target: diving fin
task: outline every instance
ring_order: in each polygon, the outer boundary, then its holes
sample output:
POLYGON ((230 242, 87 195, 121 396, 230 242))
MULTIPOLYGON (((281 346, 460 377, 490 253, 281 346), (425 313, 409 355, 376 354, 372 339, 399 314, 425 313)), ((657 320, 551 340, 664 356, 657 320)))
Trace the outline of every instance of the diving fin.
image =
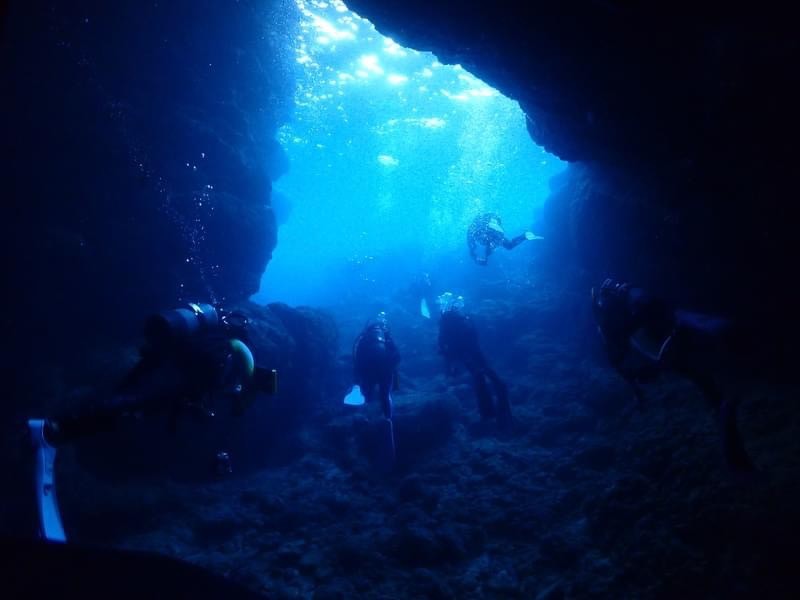
POLYGON ((54 465, 57 451, 55 447, 51 446, 44 437, 44 420, 38 419, 32 419, 27 422, 36 453, 35 476, 36 498, 39 517, 41 534, 46 540, 54 542, 66 542, 66 537, 63 527, 56 497, 54 465))
POLYGON ((425 298, 422 298, 420 302, 420 312, 423 317, 427 319, 431 319, 431 315, 428 304, 425 298))
POLYGON ((540 240, 545 239, 543 238, 545 237, 534 234, 533 232, 528 231, 524 233, 526 240, 540 240))
POLYGON ((364 404, 365 400, 360 388, 358 385, 354 385, 344 399, 344 404, 354 406, 359 406, 364 404))

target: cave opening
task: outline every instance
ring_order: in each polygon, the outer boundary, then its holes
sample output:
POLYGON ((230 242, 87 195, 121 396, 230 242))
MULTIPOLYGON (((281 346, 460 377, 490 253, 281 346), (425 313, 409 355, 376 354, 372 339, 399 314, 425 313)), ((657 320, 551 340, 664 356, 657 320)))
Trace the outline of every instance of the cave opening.
POLYGON ((301 18, 293 50, 296 87, 292 119, 279 130, 278 138, 289 158, 290 170, 273 184, 272 205, 279 228, 278 243, 254 300, 331 306, 344 299, 343 289, 367 285, 387 293, 393 285, 401 286, 416 273, 433 269, 443 260, 460 265, 469 260, 465 243, 466 228, 479 213, 497 212, 508 231, 536 228, 548 190, 549 179, 565 169, 566 163, 534 144, 526 128, 526 118, 518 103, 479 80, 459 65, 444 65, 432 54, 403 47, 379 33, 371 23, 350 11, 342 1, 296 0, 301 18))

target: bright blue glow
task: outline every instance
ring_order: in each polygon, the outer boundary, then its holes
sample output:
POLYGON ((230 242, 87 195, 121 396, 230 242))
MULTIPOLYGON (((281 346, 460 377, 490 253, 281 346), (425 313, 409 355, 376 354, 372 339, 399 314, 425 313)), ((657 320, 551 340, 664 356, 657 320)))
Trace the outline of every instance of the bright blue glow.
POLYGON ((360 265, 383 261, 411 272, 425 270, 426 264, 448 252, 466 251, 465 236, 468 225, 477 214, 491 210, 500 213, 509 235, 531 228, 546 196, 549 179, 567 165, 530 141, 523 113, 516 102, 505 97, 457 65, 444 66, 431 54, 403 48, 338 2, 297 1, 303 17, 296 47, 297 88, 294 119, 278 133, 291 161, 291 171, 274 184, 282 202, 291 203, 291 213, 279 230, 279 242, 255 300, 326 304, 360 265))

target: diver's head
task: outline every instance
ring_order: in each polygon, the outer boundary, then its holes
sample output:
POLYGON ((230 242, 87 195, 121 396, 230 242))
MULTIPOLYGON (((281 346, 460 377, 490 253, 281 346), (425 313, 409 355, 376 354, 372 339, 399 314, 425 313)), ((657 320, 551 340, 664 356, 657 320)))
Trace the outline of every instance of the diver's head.
POLYGON ((388 329, 389 325, 388 317, 385 311, 379 311, 376 315, 368 320, 366 324, 365 328, 370 329, 376 328, 383 329, 388 329))
POLYGON ((592 306, 596 317, 613 306, 618 305, 623 300, 630 288, 630 284, 618 282, 610 278, 606 278, 599 288, 591 287, 592 306))
POLYGON ((461 312, 464 308, 464 297, 459 295, 457 296, 448 291, 440 295, 437 299, 437 303, 442 314, 451 311, 461 312))

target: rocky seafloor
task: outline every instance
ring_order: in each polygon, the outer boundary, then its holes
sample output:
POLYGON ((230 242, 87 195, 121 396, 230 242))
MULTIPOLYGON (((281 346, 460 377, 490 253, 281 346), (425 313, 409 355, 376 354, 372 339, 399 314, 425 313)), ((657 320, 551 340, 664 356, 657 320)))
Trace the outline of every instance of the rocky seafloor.
MULTIPOLYGON (((800 491, 798 417, 792 406, 797 390, 754 382, 740 383, 742 430, 760 473, 744 480, 734 477, 723 467, 714 423, 700 395, 685 383, 668 378, 648 388, 648 404, 639 411, 624 383, 608 367, 583 315, 553 307, 569 305, 553 286, 490 279, 468 300, 493 365, 509 384, 515 419, 513 431, 504 433, 480 421, 467 375, 445 376, 435 349, 436 324, 415 316, 412 303, 396 297, 392 312, 395 336, 403 354, 400 389, 395 395, 398 464, 393 474, 382 473, 369 457, 370 443, 379 408, 343 406, 338 391, 313 408, 292 434, 293 458, 209 482, 181 482, 168 478, 109 482, 79 468, 61 487, 65 522, 77 540, 159 552, 195 563, 275 598, 681 598, 796 597, 800 491)), ((345 341, 369 314, 339 312, 336 316, 345 341)))

